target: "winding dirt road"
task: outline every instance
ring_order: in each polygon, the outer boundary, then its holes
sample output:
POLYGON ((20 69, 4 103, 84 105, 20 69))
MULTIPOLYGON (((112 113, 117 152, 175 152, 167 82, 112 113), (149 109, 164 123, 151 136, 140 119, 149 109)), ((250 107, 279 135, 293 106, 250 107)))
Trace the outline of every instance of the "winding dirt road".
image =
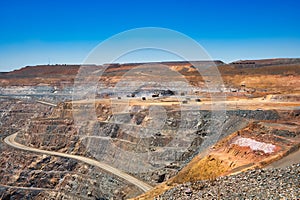
MULTIPOLYGON (((27 187, 13 186, 0 184, 0 187, 9 188, 15 189, 28 190, 44 191, 55 191, 57 190, 47 188, 43 188, 31 187, 27 187)), ((1 196, 0 199, 2 199, 1 196)))
POLYGON ((100 168, 119 177, 136 186, 145 192, 153 188, 152 187, 152 186, 140 180, 124 172, 104 163, 88 158, 82 156, 74 155, 63 153, 38 149, 25 146, 16 142, 15 139, 17 135, 17 133, 11 135, 6 137, 4 140, 5 143, 15 148, 27 151, 55 156, 58 156, 68 158, 75 159, 100 168))

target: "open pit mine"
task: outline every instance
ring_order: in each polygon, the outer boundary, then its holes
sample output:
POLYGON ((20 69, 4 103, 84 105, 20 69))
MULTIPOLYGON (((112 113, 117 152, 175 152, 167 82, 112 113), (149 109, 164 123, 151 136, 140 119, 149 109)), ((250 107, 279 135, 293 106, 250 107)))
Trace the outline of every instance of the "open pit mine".
POLYGON ((144 199, 300 199, 300 59, 267 59, 265 60, 238 61, 227 64, 221 61, 207 61, 113 64, 99 65, 50 65, 28 66, 18 70, 0 73, 0 199, 95 199, 99 200, 144 199))

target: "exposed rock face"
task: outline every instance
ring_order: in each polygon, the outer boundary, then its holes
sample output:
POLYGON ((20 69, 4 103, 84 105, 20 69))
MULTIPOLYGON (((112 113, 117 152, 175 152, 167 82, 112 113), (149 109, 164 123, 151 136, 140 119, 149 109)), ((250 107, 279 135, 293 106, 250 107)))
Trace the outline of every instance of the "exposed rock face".
MULTIPOLYGON (((75 125, 71 117, 73 110, 71 103, 63 103, 54 111, 51 117, 32 120, 26 130, 18 135, 17 140, 20 143, 42 149, 86 156, 110 163, 119 150, 126 152, 141 153, 148 152, 165 151, 165 154, 172 158, 168 161, 160 162, 161 167, 147 172, 138 172, 133 174, 142 179, 153 184, 160 183, 169 179, 176 174, 195 156, 204 149, 201 146, 204 141, 219 130, 223 130, 220 139, 227 136, 231 133, 241 129, 246 126, 249 120, 265 120, 270 121, 280 119, 280 115, 275 111, 246 110, 232 111, 228 111, 224 120, 221 124, 210 111, 187 111, 183 113, 172 109, 168 110, 167 114, 167 118, 162 129, 158 132, 154 129, 147 127, 148 123, 148 111, 146 106, 140 107, 134 106, 130 115, 122 114, 113 114, 110 107, 105 104, 96 104, 96 113, 99 117, 103 116, 103 121, 91 122, 81 126, 75 125), (186 150, 182 152, 169 151, 167 147, 173 136, 178 131, 179 125, 186 128, 181 130, 181 135, 186 131, 186 137, 191 137, 192 140, 186 150), (110 148, 100 141, 103 137, 109 139, 114 148, 110 148), (139 138, 138 135, 147 135, 152 137, 145 137, 139 138), (92 145, 97 143, 102 145, 92 145), (182 115, 186 116, 181 119, 182 115)), ((249 150, 237 147, 233 145, 227 144, 225 149, 220 152, 228 152, 234 158, 242 154, 244 158, 248 163, 244 163, 239 157, 239 161, 225 161, 220 165, 226 165, 226 171, 220 171, 221 175, 229 169, 234 171, 239 169, 243 165, 247 166, 251 162, 257 162, 266 157, 254 154, 249 150)), ((266 142, 266 138, 258 139, 262 136, 262 130, 266 133, 270 132, 270 136, 276 134, 295 136, 299 133, 287 130, 275 130, 271 133, 269 127, 255 123, 237 134, 244 136, 249 128, 251 137, 266 142), (255 136, 252 132, 257 133, 255 136)), ((120 168, 122 163, 127 163, 127 159, 124 155, 123 159, 119 157, 115 167, 120 168)), ((212 155, 208 160, 219 162, 221 161, 216 155, 212 155)), ((286 145, 283 140, 279 141, 267 141, 278 144, 286 145)), ((131 156, 131 161, 134 162, 135 158, 131 156)), ((79 109, 80 105, 76 104, 76 109, 79 109)), ((286 149, 282 145, 280 149, 286 149)))
MULTIPOLYGON (((15 150, 2 142, 0 145, 0 194, 1 199, 22 199, 26 198, 33 199, 56 199, 60 198, 67 199, 119 199, 131 197, 138 195, 141 191, 133 186, 124 183, 124 181, 96 168, 87 165, 71 159, 62 158, 15 150)), ((69 134, 75 133, 72 127, 72 120, 66 119, 59 120, 51 118, 52 108, 47 106, 30 101, 25 101, 6 99, 1 99, 1 111, 2 116, 1 121, 1 139, 12 133, 19 131, 26 133, 26 129, 32 131, 33 135, 27 135, 26 138, 19 138, 20 142, 25 142, 28 138, 34 142, 31 146, 37 146, 41 148, 54 151, 59 150, 67 152, 77 152, 82 155, 84 151, 79 148, 74 150, 73 142, 77 140, 73 138, 69 134), (50 120, 44 120, 40 117, 50 117, 50 120), (38 133, 45 133, 42 138, 38 133), (67 134, 63 138, 58 135, 62 135, 67 134), (50 134, 55 132, 58 134, 50 134)), ((29 142, 24 144, 30 146, 29 142)))
POLYGON ((13 151, 8 154, 3 152, 1 156, 6 159, 1 162, 1 184, 9 187, 2 187, 3 191, 3 197, 9 198, 13 198, 16 194, 21 193, 26 197, 27 195, 32 196, 32 199, 51 199, 55 198, 76 199, 97 199, 101 198, 106 199, 122 199, 122 197, 131 197, 140 191, 131 188, 118 179, 98 169, 70 159, 60 158, 42 155, 36 155, 29 153, 23 155, 14 151, 13 151), (126 194, 121 193, 123 189, 129 193, 126 194), (6 166, 8 162, 10 166, 6 166), (33 192, 29 189, 32 188, 33 192), (117 189, 120 192, 116 192, 117 189))
POLYGON ((0 133, 1 131, 0 137, 4 138, 6 136, 13 133, 18 131, 25 127, 29 120, 33 118, 39 117, 43 117, 48 115, 52 112, 52 108, 51 107, 39 104, 36 104, 31 101, 25 101, 7 98, 3 99, 0 99, 0 133))
MULTIPOLYGON (((257 118, 260 121, 253 121, 243 128, 225 137, 208 150, 206 154, 199 154, 173 177, 155 188, 153 191, 144 194, 138 198, 152 198, 157 196, 168 188, 170 189, 178 184, 181 184, 187 182, 196 182, 199 180, 213 180, 220 176, 228 175, 251 169, 256 169, 261 168, 291 153, 292 152, 299 151, 300 143, 299 120, 299 116, 296 116, 297 111, 282 111, 278 112, 274 111, 258 111, 263 113, 260 113, 257 118)), ((233 111, 228 113, 241 115, 245 117, 253 116, 252 120, 256 120, 254 115, 247 111, 233 111), (247 115, 242 114, 247 113, 247 115)), ((215 198, 215 196, 206 196, 211 198, 215 198)), ((253 111, 252 112, 257 113, 257 111, 253 111)))
MULTIPOLYGON (((71 118, 71 114, 74 110, 71 103, 63 103, 57 108, 50 117, 31 120, 27 129, 18 135, 17 141, 25 145, 37 148, 51 151, 55 151, 92 157, 105 162, 112 163, 112 159, 121 151, 128 153, 138 154, 147 152, 154 153, 158 151, 160 156, 167 158, 160 160, 156 163, 150 160, 150 165, 161 165, 155 169, 148 172, 138 172, 133 174, 153 184, 156 184, 166 180, 173 176, 187 163, 202 150, 201 146, 204 141, 219 130, 223 131, 220 137, 223 137, 243 127, 248 123, 247 120, 239 116, 240 113, 234 112, 229 112, 227 117, 223 123, 216 120, 210 111, 185 111, 184 113, 168 108, 167 117, 162 128, 158 131, 151 126, 148 126, 148 110, 147 106, 139 107, 134 106, 130 115, 122 114, 123 113, 113 115, 110 107, 104 104, 96 104, 96 114, 104 119, 103 121, 90 122, 79 127, 71 118), (185 134, 184 140, 189 140, 190 143, 183 152, 169 149, 168 145, 178 133, 179 129, 181 135, 185 134), (103 138, 107 138, 110 143, 115 148, 110 148, 107 143, 102 143, 103 138), (147 137, 138 136, 143 135, 147 137)), ((125 155, 114 162, 116 168, 125 167, 124 163, 129 163, 125 155)), ((134 162, 135 158, 131 157, 131 161, 134 162)), ((76 109, 79 109, 80 105, 76 105, 76 109)), ((252 112, 247 116, 250 117, 252 112)))

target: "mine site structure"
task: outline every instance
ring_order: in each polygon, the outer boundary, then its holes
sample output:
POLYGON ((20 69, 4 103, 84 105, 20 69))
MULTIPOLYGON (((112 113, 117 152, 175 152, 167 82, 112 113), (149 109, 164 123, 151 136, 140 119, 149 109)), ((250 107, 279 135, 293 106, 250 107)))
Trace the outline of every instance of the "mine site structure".
POLYGON ((159 97, 160 94, 157 92, 153 94, 152 93, 152 98, 156 98, 159 97))

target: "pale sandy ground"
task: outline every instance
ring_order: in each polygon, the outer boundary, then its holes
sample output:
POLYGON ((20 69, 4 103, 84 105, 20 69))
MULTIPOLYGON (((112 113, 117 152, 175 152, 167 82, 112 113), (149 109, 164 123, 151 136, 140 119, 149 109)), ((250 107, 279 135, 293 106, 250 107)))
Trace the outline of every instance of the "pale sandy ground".
POLYGON ((193 99, 189 100, 187 104, 183 104, 181 99, 174 98, 154 99, 150 99, 143 101, 139 98, 133 98, 123 99, 119 100, 115 98, 109 99, 84 100, 77 101, 73 101, 72 103, 77 104, 87 104, 96 103, 119 106, 118 105, 122 106, 126 105, 131 106, 135 105, 146 106, 156 105, 157 106, 174 106, 174 111, 177 107, 182 110, 185 106, 188 110, 188 107, 194 107, 200 110, 212 110, 210 109, 216 110, 220 109, 225 110, 255 110, 259 109, 264 110, 273 110, 271 109, 280 110, 289 110, 300 109, 300 102, 273 101, 268 99, 264 100, 259 98, 249 99, 228 100, 222 99, 216 99, 215 101, 205 100, 201 102, 197 102, 193 99))

